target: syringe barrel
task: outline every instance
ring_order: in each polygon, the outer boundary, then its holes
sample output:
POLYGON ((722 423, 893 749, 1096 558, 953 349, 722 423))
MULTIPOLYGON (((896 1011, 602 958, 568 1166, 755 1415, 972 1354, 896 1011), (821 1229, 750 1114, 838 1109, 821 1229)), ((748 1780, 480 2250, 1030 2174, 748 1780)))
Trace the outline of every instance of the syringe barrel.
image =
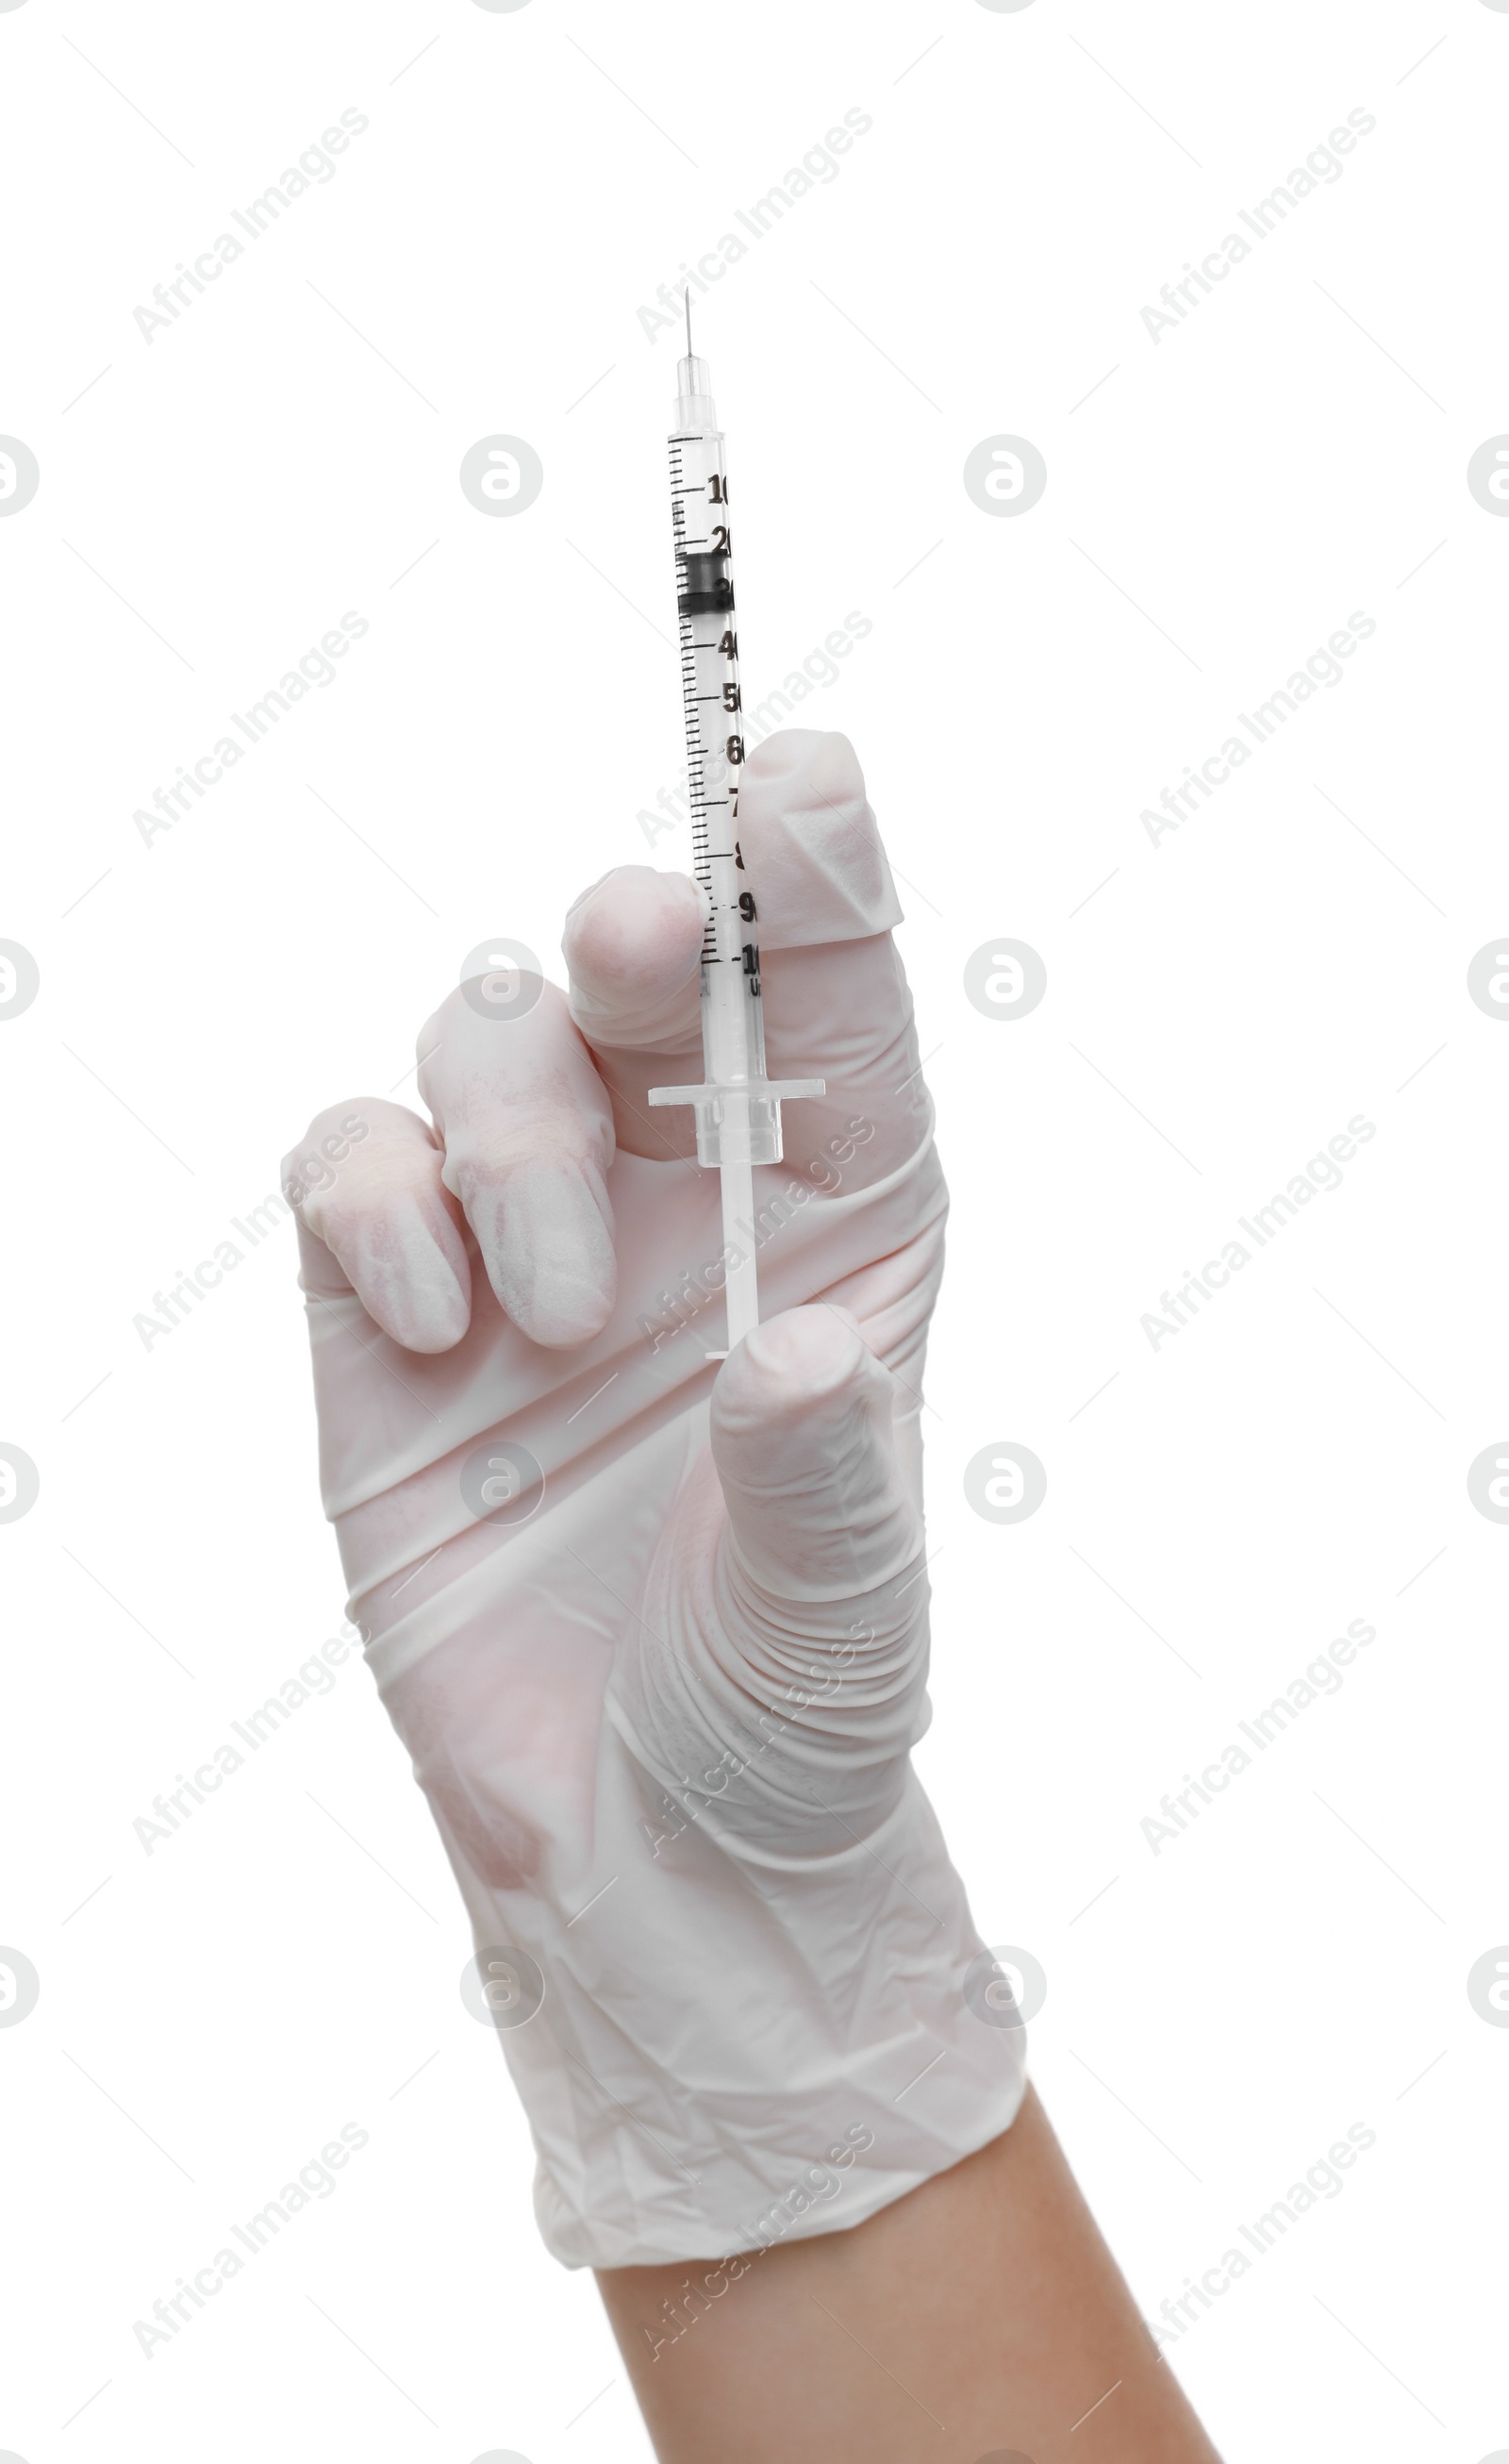
POLYGON ((680 390, 669 445, 679 635, 694 871, 710 904, 702 952, 703 1086, 648 1089, 650 1104, 689 1103, 693 1108, 699 1163, 720 1169, 728 1265, 727 1296, 730 1347, 757 1322, 752 1170, 782 1159, 781 1102, 822 1092, 821 1080, 772 1082, 767 1079, 756 904, 738 843, 738 789, 745 753, 727 477, 706 363, 690 355, 680 363, 680 390))
MULTIPOLYGON (((745 752, 727 481, 721 431, 711 426, 676 431, 669 440, 679 635, 694 869, 711 906, 703 951, 703 1029, 707 1079, 720 1085, 762 1079, 765 1075, 756 912, 737 840, 738 783, 745 752)), ((706 378, 700 362, 683 363, 683 370, 706 378)), ((683 407, 708 397, 684 391, 683 407)))

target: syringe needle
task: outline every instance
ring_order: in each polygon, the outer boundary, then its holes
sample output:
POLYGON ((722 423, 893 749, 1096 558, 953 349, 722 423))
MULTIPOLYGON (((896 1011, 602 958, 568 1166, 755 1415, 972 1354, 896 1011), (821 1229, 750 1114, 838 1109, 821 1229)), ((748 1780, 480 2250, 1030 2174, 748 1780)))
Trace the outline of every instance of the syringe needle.
POLYGON ((689 280, 685 295, 685 305, 687 335, 687 344, 688 358, 691 356, 690 300, 689 280))

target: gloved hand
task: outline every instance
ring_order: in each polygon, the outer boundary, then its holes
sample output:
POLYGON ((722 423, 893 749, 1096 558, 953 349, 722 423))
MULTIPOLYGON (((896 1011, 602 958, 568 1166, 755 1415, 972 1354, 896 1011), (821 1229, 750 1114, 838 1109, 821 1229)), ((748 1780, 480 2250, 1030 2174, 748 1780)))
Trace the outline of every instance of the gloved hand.
POLYGON ((695 1165, 690 1112, 647 1109, 648 1087, 699 1081, 702 891, 690 879, 636 866, 612 872, 577 901, 563 935, 571 997, 535 979, 455 990, 421 1032, 419 1088, 435 1125, 377 1098, 333 1107, 284 1162, 297 1203, 326 1500, 375 1679, 433 1809, 494 1985, 495 2020, 536 2141, 539 2226, 558 2258, 601 2268, 719 2255, 855 2223, 1003 2131, 1022 2093, 1022 2035, 964 1986, 985 1952, 908 1754, 929 1721, 919 1416, 924 1341, 941 1270, 945 1201, 904 975, 888 931, 901 914, 853 751, 843 737, 791 730, 756 748, 744 770, 738 829, 758 909, 770 1076, 822 1075, 827 1096, 786 1106, 786 1162, 754 1175, 762 1323, 725 1362, 718 1177, 695 1165))

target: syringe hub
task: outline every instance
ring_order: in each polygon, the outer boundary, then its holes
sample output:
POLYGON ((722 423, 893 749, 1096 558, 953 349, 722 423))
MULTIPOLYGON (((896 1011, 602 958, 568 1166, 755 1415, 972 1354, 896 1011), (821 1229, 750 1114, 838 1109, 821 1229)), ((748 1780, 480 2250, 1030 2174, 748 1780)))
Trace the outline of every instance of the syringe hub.
POLYGON ((673 414, 673 434, 705 434, 717 432, 716 409, 711 391, 711 375, 708 362, 701 357, 688 354, 678 363, 678 396, 673 414))

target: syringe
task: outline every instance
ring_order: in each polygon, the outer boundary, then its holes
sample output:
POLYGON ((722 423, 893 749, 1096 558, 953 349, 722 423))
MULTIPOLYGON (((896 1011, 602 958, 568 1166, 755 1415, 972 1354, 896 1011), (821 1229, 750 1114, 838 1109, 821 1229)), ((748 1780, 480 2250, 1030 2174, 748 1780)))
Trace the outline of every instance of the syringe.
POLYGON ((699 1163, 720 1171, 729 1352, 759 1322, 753 1167, 782 1159, 781 1101, 822 1094, 821 1078, 771 1082, 766 1075, 756 906, 736 834, 738 784, 744 756, 727 475, 707 363, 691 355, 689 292, 688 354, 678 364, 679 396, 668 448, 694 873, 711 904, 700 960, 704 1085, 649 1089, 651 1106, 693 1105, 699 1163))

